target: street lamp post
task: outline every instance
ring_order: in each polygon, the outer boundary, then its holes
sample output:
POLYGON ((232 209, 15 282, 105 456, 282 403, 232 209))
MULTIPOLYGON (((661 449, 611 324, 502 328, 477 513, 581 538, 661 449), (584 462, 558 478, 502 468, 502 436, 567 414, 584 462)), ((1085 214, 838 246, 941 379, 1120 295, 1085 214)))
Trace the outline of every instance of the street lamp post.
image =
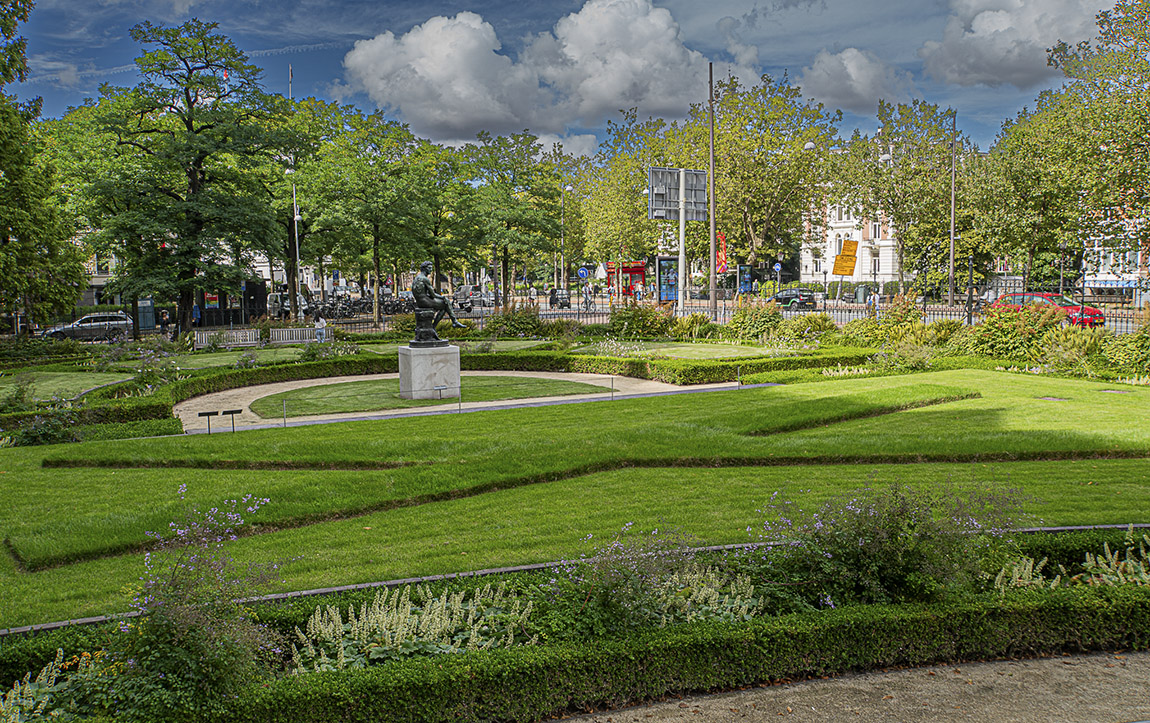
POLYGON ((823 311, 825 314, 827 307, 827 298, 829 295, 829 288, 827 282, 827 270, 824 268, 822 272, 824 279, 824 298, 823 311))
POLYGON ((560 253, 561 275, 561 288, 565 290, 568 288, 568 280, 567 267, 565 255, 565 195, 575 189, 570 185, 566 185, 561 192, 561 248, 560 253))
POLYGON ((955 286, 955 196, 956 156, 956 129, 957 109, 952 111, 951 165, 951 203, 949 265, 948 306, 953 306, 954 302, 955 286))

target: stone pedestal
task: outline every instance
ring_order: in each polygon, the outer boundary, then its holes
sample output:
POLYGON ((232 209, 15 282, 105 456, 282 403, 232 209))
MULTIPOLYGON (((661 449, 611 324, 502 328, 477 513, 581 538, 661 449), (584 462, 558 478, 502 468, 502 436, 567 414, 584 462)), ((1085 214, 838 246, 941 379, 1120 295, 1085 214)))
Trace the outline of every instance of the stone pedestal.
POLYGON ((404 346, 399 347, 399 363, 400 397, 406 399, 443 399, 460 397, 460 356, 459 347, 451 345, 426 347, 404 346))

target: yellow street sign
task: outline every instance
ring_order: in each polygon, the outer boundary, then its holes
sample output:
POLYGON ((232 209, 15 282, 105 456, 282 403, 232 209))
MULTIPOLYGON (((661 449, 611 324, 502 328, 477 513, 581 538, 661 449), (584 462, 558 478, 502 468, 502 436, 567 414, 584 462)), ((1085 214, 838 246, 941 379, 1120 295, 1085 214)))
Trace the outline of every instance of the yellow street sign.
POLYGON ((849 256, 853 257, 857 256, 857 250, 858 242, 857 240, 845 239, 840 253, 841 256, 849 256))
POLYGON ((852 276, 854 273, 857 257, 852 255, 847 255, 841 254, 835 256, 832 274, 836 276, 852 276))

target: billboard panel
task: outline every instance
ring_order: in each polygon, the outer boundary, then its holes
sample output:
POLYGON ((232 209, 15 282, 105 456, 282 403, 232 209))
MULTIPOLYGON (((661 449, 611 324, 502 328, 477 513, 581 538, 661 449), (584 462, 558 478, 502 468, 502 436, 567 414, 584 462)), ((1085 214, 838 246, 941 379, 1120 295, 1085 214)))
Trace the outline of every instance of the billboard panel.
MULTIPOLYGON (((679 220, 679 192, 680 188, 679 169, 671 168, 649 167, 648 205, 648 218, 658 220, 679 220)), ((685 170, 685 201, 686 221, 704 221, 708 220, 707 172, 699 170, 685 170)))

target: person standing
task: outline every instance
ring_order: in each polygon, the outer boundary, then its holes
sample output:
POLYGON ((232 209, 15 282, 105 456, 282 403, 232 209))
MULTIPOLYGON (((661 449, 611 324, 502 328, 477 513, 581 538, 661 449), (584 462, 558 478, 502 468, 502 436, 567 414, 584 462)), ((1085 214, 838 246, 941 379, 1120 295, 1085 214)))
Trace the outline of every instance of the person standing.
POLYGON ((167 339, 169 330, 170 320, 169 312, 165 309, 161 310, 160 319, 161 336, 165 339, 167 339))
POLYGON ((327 322, 321 314, 317 312, 314 324, 316 332, 316 339, 318 343, 324 343, 326 340, 326 332, 327 322))

